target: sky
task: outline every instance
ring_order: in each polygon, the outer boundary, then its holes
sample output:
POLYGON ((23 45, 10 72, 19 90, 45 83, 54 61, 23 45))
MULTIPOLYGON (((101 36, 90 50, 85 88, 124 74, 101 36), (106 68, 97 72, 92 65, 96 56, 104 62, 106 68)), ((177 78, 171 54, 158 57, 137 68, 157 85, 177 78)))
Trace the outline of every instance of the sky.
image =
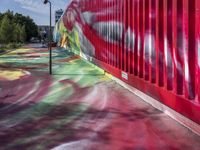
MULTIPOLYGON (((37 25, 48 25, 49 23, 49 5, 45 5, 43 4, 43 0, 0 0, 0 12, 2 13, 8 10, 8 9, 15 12, 20 13, 26 16, 30 16, 34 21, 37 25)), ((52 4, 52 13, 53 25, 55 21, 54 20, 55 10, 61 9, 65 9, 71 0, 51 0, 52 4)))

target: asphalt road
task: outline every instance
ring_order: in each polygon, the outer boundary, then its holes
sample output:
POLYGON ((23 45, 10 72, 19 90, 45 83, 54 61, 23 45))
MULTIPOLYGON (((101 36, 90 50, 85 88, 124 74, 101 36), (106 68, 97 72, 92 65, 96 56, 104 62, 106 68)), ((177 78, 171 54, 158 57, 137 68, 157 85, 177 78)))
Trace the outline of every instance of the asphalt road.
POLYGON ((104 73, 85 62, 78 57, 60 48, 53 50, 53 76, 48 75, 48 50, 40 47, 40 45, 28 45, 17 50, 0 56, 0 150, 45 150, 49 149, 58 150, 189 150, 199 150, 200 146, 200 138, 178 123, 170 118, 168 116, 145 103, 138 97, 108 78, 104 73))

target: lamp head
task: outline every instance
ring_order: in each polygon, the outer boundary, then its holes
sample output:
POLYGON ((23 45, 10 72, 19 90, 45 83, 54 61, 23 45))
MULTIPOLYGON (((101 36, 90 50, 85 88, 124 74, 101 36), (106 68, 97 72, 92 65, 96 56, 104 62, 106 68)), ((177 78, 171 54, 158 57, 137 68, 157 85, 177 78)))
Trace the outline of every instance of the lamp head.
POLYGON ((44 4, 47 4, 48 2, 48 0, 44 0, 44 4))

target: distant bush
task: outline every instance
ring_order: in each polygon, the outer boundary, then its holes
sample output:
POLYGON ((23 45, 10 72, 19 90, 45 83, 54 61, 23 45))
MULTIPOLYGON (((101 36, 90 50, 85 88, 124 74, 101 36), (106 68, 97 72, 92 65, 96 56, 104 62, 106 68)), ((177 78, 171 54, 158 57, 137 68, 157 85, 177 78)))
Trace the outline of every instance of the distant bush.
POLYGON ((8 50, 10 50, 18 48, 22 46, 24 44, 20 43, 10 43, 8 44, 4 44, 0 45, 0 54, 6 52, 8 50))
POLYGON ((17 48, 17 44, 15 43, 10 43, 5 47, 8 49, 12 49, 17 48))

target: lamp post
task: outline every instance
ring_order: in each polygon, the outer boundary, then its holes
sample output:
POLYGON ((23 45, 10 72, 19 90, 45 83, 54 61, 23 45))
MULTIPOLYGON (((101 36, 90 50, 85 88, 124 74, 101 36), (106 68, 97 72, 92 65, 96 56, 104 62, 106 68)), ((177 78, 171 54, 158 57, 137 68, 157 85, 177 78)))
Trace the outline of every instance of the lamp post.
POLYGON ((52 20, 51 22, 52 18, 52 13, 51 8, 52 6, 50 1, 48 0, 44 0, 44 4, 45 4, 49 3, 50 9, 50 19, 49 32, 50 32, 49 35, 49 72, 51 76, 52 74, 52 20))

